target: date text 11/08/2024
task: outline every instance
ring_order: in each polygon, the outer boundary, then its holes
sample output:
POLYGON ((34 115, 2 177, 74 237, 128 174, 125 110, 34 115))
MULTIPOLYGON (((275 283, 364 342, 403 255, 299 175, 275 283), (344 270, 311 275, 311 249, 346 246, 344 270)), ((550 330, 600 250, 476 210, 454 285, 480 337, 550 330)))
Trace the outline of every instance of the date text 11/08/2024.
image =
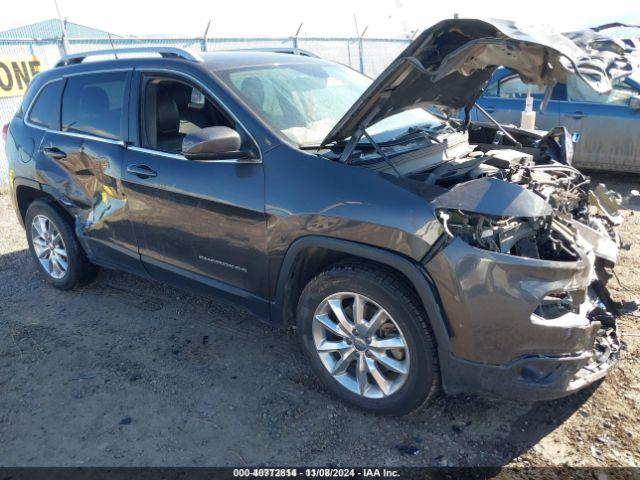
POLYGON ((233 476, 238 478, 261 477, 290 477, 317 478, 340 478, 351 477, 374 478, 390 478, 399 477, 400 473, 396 470, 383 468, 363 468, 359 469, 349 468, 307 468, 303 470, 294 468, 257 468, 255 469, 233 469, 233 476))

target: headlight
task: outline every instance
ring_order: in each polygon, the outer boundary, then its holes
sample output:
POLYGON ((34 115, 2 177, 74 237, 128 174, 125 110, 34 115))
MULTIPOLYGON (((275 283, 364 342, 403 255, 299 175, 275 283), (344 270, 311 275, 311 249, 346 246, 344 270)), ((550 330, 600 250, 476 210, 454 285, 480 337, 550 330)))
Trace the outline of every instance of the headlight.
POLYGON ((571 292, 558 292, 556 293, 549 293, 543 298, 534 312, 536 315, 544 319, 551 320, 559 318, 570 312, 579 313, 579 299, 574 297, 571 292))
POLYGON ((545 224, 545 219, 537 219, 509 217, 495 217, 472 213, 468 213, 458 210, 438 210, 438 217, 448 235, 460 238, 472 246, 496 252, 507 253, 534 258, 539 258, 536 240, 536 236, 545 224))

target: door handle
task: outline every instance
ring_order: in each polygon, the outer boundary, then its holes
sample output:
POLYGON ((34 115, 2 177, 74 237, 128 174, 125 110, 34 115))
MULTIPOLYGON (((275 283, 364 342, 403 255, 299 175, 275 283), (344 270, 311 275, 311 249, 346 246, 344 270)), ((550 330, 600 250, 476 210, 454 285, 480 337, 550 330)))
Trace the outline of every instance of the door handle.
POLYGON ((491 113, 495 112, 496 108, 492 106, 486 106, 488 107, 484 107, 485 111, 489 113, 491 113))
POLYGON ((42 147, 41 150, 44 155, 54 160, 59 160, 63 159, 67 156, 65 152, 56 147, 42 147))
POLYGON ((566 117, 572 118, 577 120, 587 116, 585 113, 581 112, 578 111, 578 112, 569 113, 564 115, 566 117))
POLYGON ((148 166, 143 164, 134 164, 127 167, 127 172, 131 174, 135 175, 143 179, 155 177, 157 176, 157 172, 153 170, 148 166))

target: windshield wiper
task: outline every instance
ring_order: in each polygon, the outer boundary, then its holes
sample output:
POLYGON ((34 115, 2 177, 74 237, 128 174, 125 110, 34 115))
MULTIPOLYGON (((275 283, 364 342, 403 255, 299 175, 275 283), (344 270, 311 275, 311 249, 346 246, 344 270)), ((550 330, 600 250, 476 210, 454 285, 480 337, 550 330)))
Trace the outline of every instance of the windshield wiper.
POLYGON ((362 134, 368 139, 370 143, 381 158, 393 169, 396 174, 398 178, 401 178, 402 176, 395 166, 384 152, 378 143, 377 144, 365 129, 362 134))
MULTIPOLYGON (((392 142, 396 142, 419 133, 425 136, 436 143, 442 144, 442 141, 427 128, 423 127, 418 127, 412 126, 401 135, 395 138, 392 142)), ((384 145, 391 142, 383 142, 382 144, 384 145)))

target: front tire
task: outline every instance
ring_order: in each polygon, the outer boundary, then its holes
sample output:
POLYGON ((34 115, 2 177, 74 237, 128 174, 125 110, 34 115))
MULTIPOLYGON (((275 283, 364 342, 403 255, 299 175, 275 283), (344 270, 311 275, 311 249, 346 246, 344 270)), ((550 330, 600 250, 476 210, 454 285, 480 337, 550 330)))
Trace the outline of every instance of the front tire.
POLYGON ((70 224, 53 205, 43 200, 36 200, 28 206, 25 218, 25 226, 29 249, 40 271, 44 276, 46 281, 55 287, 64 290, 69 290, 94 278, 97 269, 89 262, 75 236, 70 224))
POLYGON ((299 340, 317 376, 332 393, 351 404, 375 413, 399 415, 408 413, 421 407, 437 389, 439 377, 436 349, 426 316, 414 293, 407 287, 403 279, 389 272, 369 265, 355 263, 336 265, 324 271, 310 281, 303 291, 299 300, 297 314, 297 328, 299 340))

